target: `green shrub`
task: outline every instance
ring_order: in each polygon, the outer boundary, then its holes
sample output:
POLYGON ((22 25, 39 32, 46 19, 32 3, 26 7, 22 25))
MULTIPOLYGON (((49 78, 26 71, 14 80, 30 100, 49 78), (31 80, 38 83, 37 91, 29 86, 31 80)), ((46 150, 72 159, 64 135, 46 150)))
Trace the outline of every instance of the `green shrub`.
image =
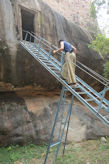
MULTIPOLYGON (((94 39, 89 46, 91 48, 100 54, 102 54, 102 56, 106 57, 109 53, 109 38, 108 38, 103 34, 99 34, 95 37, 95 41, 94 39)), ((109 61, 105 61, 107 62, 104 64, 104 76, 109 79, 109 61)))
POLYGON ((94 49, 96 51, 104 55, 105 55, 109 54, 109 38, 106 38, 106 36, 102 34, 98 34, 95 38, 95 40, 93 40, 89 46, 90 47, 94 49))

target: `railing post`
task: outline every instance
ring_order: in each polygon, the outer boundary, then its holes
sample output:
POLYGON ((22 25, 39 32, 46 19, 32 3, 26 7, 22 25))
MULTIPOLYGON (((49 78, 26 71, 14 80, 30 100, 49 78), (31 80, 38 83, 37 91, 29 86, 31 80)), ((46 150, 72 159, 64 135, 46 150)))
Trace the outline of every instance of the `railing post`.
POLYGON ((52 48, 50 47, 49 51, 48 60, 49 60, 52 52, 52 48))
POLYGON ((62 52, 61 55, 61 63, 63 66, 64 58, 64 52, 62 52))
POLYGON ((62 67, 64 62, 64 52, 62 50, 61 55, 61 68, 60 73, 62 71, 62 67))
POLYGON ((30 37, 30 43, 32 39, 32 38, 31 34, 30 37))
POLYGON ((105 97, 106 89, 108 88, 105 87, 102 93, 102 95, 100 103, 98 106, 97 110, 99 113, 100 108, 101 109, 104 97, 105 97))
POLYGON ((38 46, 38 56, 40 51, 41 45, 42 38, 40 36, 38 46))
POLYGON ((24 38, 25 42, 26 42, 28 34, 26 31, 25 40, 24 38))
POLYGON ((34 36, 34 44, 36 44, 36 38, 34 36))

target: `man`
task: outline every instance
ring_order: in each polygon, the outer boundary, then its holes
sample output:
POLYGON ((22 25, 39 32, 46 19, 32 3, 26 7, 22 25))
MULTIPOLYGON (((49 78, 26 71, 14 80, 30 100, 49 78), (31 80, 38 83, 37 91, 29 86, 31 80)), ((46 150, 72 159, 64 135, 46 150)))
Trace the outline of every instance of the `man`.
POLYGON ((59 42, 60 48, 56 50, 53 51, 54 54, 58 52, 65 51, 65 62, 62 67, 61 76, 62 74, 63 80, 64 78, 71 87, 77 86, 76 85, 75 71, 76 57, 77 49, 71 44, 68 42, 61 40, 59 42))

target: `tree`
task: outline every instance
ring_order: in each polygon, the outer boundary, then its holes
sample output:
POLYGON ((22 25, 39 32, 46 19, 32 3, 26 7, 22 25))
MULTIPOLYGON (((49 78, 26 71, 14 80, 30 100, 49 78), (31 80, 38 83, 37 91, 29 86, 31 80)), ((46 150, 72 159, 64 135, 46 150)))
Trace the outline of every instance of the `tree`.
POLYGON ((93 49, 101 54, 106 55, 108 55, 109 53, 109 38, 106 37, 105 34, 99 34, 95 37, 95 41, 94 39, 89 46, 89 47, 93 48, 93 49))
POLYGON ((96 19, 96 9, 94 3, 92 1, 90 9, 90 16, 95 19, 96 19))
POLYGON ((91 3, 90 10, 90 14, 92 18, 96 19, 97 18, 97 14, 100 9, 101 6, 102 8, 103 4, 106 4, 106 0, 92 0, 91 3))
POLYGON ((107 2, 105 1, 107 0, 92 0, 92 2, 95 6, 98 11, 99 8, 100 7, 107 2))
MULTIPOLYGON (((97 52, 103 57, 104 57, 105 61, 104 68, 104 76, 109 79, 109 57, 108 59, 109 53, 109 38, 106 37, 105 34, 98 33, 97 35, 97 32, 94 40, 93 40, 89 46, 90 47, 97 52)), ((91 6, 90 11, 91 17, 95 19, 98 18, 99 14, 98 14, 101 9, 101 8, 105 7, 106 10, 106 0, 91 0, 91 6)), ((107 22, 105 26, 107 28, 109 23, 107 22)), ((104 30, 106 33, 105 29, 104 30)), ((102 32, 104 33, 103 30, 102 32)))
POLYGON ((99 34, 95 37, 95 41, 94 39, 89 46, 90 47, 97 52, 103 55, 103 56, 106 60, 105 64, 104 65, 104 76, 109 79, 109 62, 108 58, 109 54, 109 38, 108 38, 103 34, 99 34))

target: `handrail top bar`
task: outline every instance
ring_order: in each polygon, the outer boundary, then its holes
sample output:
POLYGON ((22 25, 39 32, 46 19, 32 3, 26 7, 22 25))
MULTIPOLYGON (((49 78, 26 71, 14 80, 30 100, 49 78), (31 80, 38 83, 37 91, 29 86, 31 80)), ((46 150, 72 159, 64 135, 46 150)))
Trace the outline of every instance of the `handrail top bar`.
MULTIPOLYGON (((52 47, 55 49, 58 49, 58 47, 56 47, 56 46, 52 44, 48 41, 42 37, 40 35, 39 39, 40 38, 47 43, 52 47)), ((36 35, 33 31, 32 33, 36 36, 36 35)), ((63 51, 63 53, 64 53, 64 52, 63 51)), ((59 54, 59 53, 58 52, 58 54, 59 54)))
MULTIPOLYGON (((44 38, 40 36, 39 37, 41 38, 47 43, 51 46, 57 49, 58 48, 54 45, 53 45, 48 41, 44 38)), ((36 36, 37 35, 33 32, 30 33, 32 33, 36 36)))
MULTIPOLYGON (((23 30, 25 32, 29 34, 33 37, 37 39, 37 40, 42 39, 42 43, 53 50, 55 49, 59 49, 57 47, 53 45, 42 37, 40 36, 36 36, 35 33, 32 32, 31 34, 29 31, 23 30), (44 41, 49 44, 51 45, 49 45, 45 44, 43 41, 44 41), (33 33, 33 34, 32 35, 32 33, 33 33), (51 48, 52 47, 54 48, 51 48)), ((60 53, 56 53, 60 55, 62 54, 60 53)), ((64 52, 63 51, 63 53, 64 53, 64 52)))
MULTIPOLYGON (((75 64, 78 68, 86 73, 90 76, 95 79, 106 87, 108 87, 108 83, 107 85, 104 81, 103 83, 100 79, 98 79, 89 73, 84 69, 83 69, 79 66, 75 64)), ((74 64, 74 63, 73 62, 73 64, 74 64)))
POLYGON ((28 33, 34 37, 36 37, 43 40, 44 41, 49 44, 49 45, 54 47, 57 48, 57 47, 53 45, 48 41, 42 37, 40 36, 35 36, 37 35, 33 32, 29 33, 31 32, 24 30, 23 31, 28 33))
POLYGON ((98 77, 102 80, 103 80, 108 84, 109 84, 109 80, 105 78, 96 72, 89 68, 85 65, 77 60, 78 63, 83 67, 89 71, 93 74, 98 77))

